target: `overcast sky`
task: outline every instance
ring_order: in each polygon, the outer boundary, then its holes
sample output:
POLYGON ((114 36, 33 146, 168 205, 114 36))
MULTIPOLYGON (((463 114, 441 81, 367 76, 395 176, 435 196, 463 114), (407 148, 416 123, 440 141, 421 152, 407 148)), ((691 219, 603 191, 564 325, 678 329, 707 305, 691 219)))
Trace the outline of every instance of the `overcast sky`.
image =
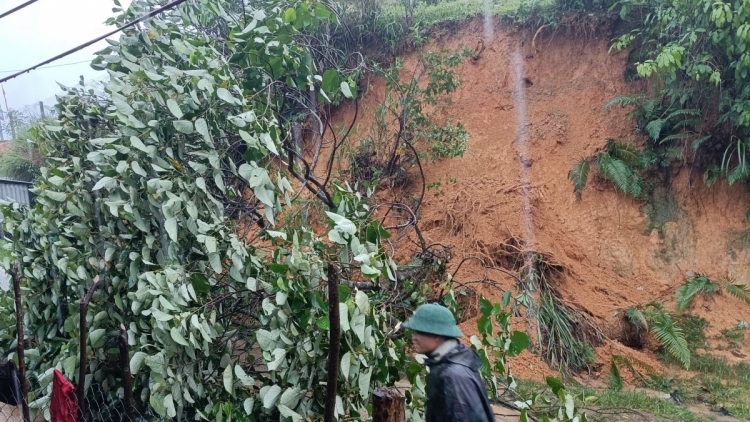
MULTIPOLYGON (((22 70, 102 35, 114 28, 105 25, 103 21, 114 15, 112 11, 113 4, 112 0, 39 0, 25 8, 0 20, 0 77, 9 76, 13 70, 22 70)), ((72 85, 78 82, 81 74, 86 80, 99 79, 107 75, 103 72, 94 71, 88 64, 93 58, 93 52, 103 49, 108 45, 104 40, 48 65, 53 67, 39 69, 23 75, 2 84, 7 96, 8 105, 12 109, 34 104, 44 100, 46 104, 51 104, 55 94, 59 93, 60 89, 56 82, 66 85, 72 85), (74 62, 85 62, 71 65, 66 65, 74 62)), ((0 0, 0 14, 25 2, 27 0, 0 0)), ((120 1, 124 5, 129 4, 130 0, 120 1)), ((1 102, 2 108, 5 109, 5 103, 1 102)))

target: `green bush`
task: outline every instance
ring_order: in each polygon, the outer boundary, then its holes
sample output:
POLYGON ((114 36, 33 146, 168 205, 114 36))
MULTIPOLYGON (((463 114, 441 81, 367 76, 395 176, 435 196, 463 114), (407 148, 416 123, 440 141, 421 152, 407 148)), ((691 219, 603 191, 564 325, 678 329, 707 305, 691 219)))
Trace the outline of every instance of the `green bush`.
POLYGON ((613 48, 630 51, 635 60, 632 65, 639 77, 651 80, 651 98, 646 99, 665 111, 657 114, 638 112, 643 116, 651 114, 647 128, 650 139, 657 141, 663 150, 678 149, 682 151, 681 156, 670 157, 670 163, 692 153, 703 168, 705 181, 709 184, 723 178, 730 184, 750 178, 747 141, 750 135, 750 52, 746 51, 750 37, 750 11, 743 1, 683 0, 621 0, 613 6, 630 28, 616 39, 613 48), (662 124, 671 125, 669 133, 664 132, 662 124))
POLYGON ((10 149, 0 155, 0 177, 24 181, 31 181, 39 174, 41 163, 41 157, 37 149, 25 141, 19 140, 14 140, 10 149))

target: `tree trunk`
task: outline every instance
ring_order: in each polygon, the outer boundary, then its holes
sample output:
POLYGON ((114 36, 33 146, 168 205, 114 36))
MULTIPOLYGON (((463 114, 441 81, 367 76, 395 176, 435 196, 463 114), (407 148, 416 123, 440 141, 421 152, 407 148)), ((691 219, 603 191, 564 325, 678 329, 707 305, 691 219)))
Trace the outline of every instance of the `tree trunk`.
POLYGON ((126 328, 124 324, 121 324, 120 330, 120 334, 118 338, 118 343, 122 376, 123 381, 125 413, 128 421, 132 422, 136 421, 137 417, 135 410, 135 405, 132 388, 132 378, 130 370, 130 360, 128 342, 128 336, 126 328))
POLYGON ((337 392, 337 383, 339 362, 340 342, 341 333, 340 328, 339 301, 339 281, 336 269, 332 263, 328 263, 328 289, 330 332, 330 339, 328 359, 328 368, 325 404, 323 422, 333 422, 335 419, 335 411, 337 392))
POLYGON ((378 388, 373 393, 373 422, 403 422, 406 420, 405 405, 405 399, 396 388, 378 388))
POLYGON ((79 339, 80 347, 79 373, 77 389, 77 397, 81 420, 85 413, 85 380, 87 361, 87 348, 86 344, 87 338, 87 324, 86 320, 88 307, 94 292, 99 282, 99 276, 96 276, 90 289, 84 298, 80 298, 80 321, 79 325, 80 335, 79 339))
POLYGON ((25 344, 23 322, 24 316, 21 298, 19 268, 17 263, 13 268, 10 273, 13 283, 15 300, 16 314, 17 344, 18 365, 19 379, 21 383, 22 397, 22 405, 23 421, 30 422, 30 413, 28 403, 28 385, 26 377, 26 369, 24 351, 25 353, 25 344))

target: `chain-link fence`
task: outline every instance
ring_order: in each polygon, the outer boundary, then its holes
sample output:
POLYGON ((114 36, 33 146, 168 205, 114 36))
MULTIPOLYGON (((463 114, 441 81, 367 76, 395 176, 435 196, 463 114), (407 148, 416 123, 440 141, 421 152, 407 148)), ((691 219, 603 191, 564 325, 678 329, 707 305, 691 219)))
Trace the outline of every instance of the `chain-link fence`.
MULTIPOLYGON (((17 370, 13 361, 0 362, 0 422, 41 422, 45 421, 60 422, 102 422, 117 421, 128 422, 155 421, 163 419, 154 413, 148 403, 148 397, 133 397, 125 392, 125 387, 118 382, 113 382, 113 386, 108 385, 107 380, 97 381, 90 375, 84 377, 87 387, 84 391, 78 391, 78 387, 66 379, 62 373, 56 370, 46 372, 47 376, 42 377, 36 376, 41 374, 27 374, 37 385, 40 378, 48 379, 45 384, 37 387, 34 392, 29 392, 27 407, 22 389, 24 382, 21 373, 17 370), (39 397, 40 392, 47 392, 44 396, 39 397), (78 400, 80 395, 84 396, 83 400, 78 400)), ((96 372, 96 366, 91 366, 92 373, 96 372)))
MULTIPOLYGON (((100 390, 89 389, 84 405, 79 407, 75 397, 70 400, 58 400, 55 396, 38 399, 29 403, 28 422, 44 422, 48 421, 57 422, 131 422, 154 421, 162 419, 149 410, 144 411, 134 406, 126 406, 125 401, 117 397, 112 397, 100 390)), ((23 403, 19 403, 15 405, 0 401, 0 422, 25 422, 23 403)))
POLYGON ((2 402, 0 402, 0 422, 21 422, 24 420, 23 417, 22 406, 13 405, 2 402))

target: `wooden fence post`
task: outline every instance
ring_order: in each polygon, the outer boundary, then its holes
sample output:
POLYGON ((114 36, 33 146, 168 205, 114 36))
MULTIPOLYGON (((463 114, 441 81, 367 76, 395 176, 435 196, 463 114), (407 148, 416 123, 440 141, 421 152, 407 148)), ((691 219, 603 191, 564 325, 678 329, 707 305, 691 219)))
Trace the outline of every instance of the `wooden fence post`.
POLYGON ((406 420, 405 405, 405 397, 395 388, 378 388, 373 393, 373 422, 403 422, 406 420))

